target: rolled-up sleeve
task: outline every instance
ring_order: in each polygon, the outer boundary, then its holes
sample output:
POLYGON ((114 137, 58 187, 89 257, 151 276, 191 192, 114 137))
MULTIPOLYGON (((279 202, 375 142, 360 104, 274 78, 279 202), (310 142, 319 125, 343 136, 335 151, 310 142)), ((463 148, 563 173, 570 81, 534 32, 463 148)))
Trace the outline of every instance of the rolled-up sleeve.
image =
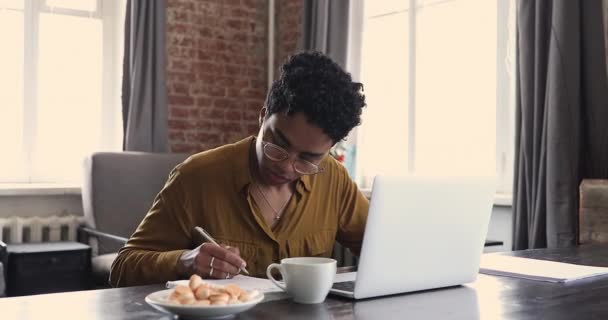
POLYGON ((112 265, 110 277, 111 286, 117 287, 158 283, 177 279, 176 269, 178 260, 186 248, 190 247, 192 242, 190 226, 192 226, 192 216, 184 186, 177 166, 171 173, 164 187, 156 197, 151 208, 134 233, 118 254, 112 265))
POLYGON ((354 182, 350 179, 345 171, 338 176, 342 181, 342 189, 340 203, 340 213, 338 230, 337 235, 337 241, 346 247, 350 249, 353 254, 359 255, 360 253, 369 207, 369 202, 354 182))

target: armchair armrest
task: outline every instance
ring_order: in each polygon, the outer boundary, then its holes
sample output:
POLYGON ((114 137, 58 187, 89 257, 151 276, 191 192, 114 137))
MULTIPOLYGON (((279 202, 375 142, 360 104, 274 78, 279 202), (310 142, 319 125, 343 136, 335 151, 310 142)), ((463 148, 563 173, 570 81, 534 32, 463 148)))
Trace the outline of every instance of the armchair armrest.
POLYGON ((7 246, 4 242, 0 240, 0 262, 4 263, 6 262, 8 257, 7 246))
POLYGON ((82 242, 87 242, 88 238, 92 236, 95 237, 100 238, 104 238, 110 240, 115 241, 123 245, 129 240, 127 238, 99 231, 95 229, 87 227, 80 227, 79 230, 79 238, 85 241, 82 242))
POLYGON ((5 296, 6 292, 5 293, 6 287, 6 281, 8 278, 7 270, 8 268, 8 256, 7 245, 3 242, 0 239, 0 264, 2 268, 0 268, 3 272, 0 275, 0 297, 1 297, 5 296))

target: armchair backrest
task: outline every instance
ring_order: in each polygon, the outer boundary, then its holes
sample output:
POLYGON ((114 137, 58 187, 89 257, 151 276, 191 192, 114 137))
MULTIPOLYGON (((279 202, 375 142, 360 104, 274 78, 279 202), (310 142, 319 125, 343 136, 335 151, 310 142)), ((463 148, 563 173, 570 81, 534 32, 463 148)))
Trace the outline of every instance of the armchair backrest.
MULTIPOLYGON (((178 164, 184 161, 189 156, 185 154, 168 154, 137 152, 98 152, 87 157, 84 164, 84 178, 82 190, 82 196, 84 215, 87 226, 108 233, 127 238, 131 236, 151 206, 155 197, 163 187, 171 170, 178 164)), ((100 238, 98 244, 98 255, 116 251, 122 246, 110 240, 100 238)))

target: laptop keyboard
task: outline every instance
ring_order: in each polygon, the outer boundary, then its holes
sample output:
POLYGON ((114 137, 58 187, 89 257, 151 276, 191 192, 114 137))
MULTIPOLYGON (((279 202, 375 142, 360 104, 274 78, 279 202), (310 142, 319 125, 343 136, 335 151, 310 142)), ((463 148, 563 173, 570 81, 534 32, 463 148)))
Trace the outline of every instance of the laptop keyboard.
POLYGON ((343 282, 337 282, 333 284, 332 288, 335 289, 343 291, 352 292, 354 292, 355 285, 355 281, 347 281, 343 282))

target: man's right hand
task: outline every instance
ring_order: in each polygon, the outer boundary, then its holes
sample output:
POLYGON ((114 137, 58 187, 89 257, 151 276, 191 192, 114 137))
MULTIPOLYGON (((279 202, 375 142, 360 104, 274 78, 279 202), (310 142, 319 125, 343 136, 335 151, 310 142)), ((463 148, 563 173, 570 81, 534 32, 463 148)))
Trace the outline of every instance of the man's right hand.
POLYGON ((205 242, 198 247, 182 254, 178 263, 178 274, 187 278, 193 274, 197 274, 203 278, 229 279, 240 273, 241 269, 246 267, 246 262, 240 256, 239 248, 221 245, 220 246, 207 242, 205 242))

